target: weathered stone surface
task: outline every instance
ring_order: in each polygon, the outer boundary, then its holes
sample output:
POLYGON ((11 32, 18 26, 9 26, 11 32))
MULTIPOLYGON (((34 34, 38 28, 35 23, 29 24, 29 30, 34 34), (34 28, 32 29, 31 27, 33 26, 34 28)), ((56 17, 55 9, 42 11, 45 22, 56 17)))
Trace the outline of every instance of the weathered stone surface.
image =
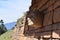
MULTIPOLYGON (((35 28, 42 27, 43 24, 43 16, 44 14, 43 13, 39 12, 39 10, 35 10, 35 11, 28 14, 28 18, 30 18, 31 21, 34 23, 32 25, 28 25, 32 27, 35 27, 35 28)), ((29 20, 28 21, 29 21, 29 20)), ((28 22, 29 23, 29 22, 28 22)), ((30 23, 31 23, 31 22, 30 23)))
MULTIPOLYGON (((22 22, 22 21, 20 22, 20 21, 17 22, 17 26, 14 31, 14 40, 39 40, 45 38, 60 38, 60 0, 32 0, 32 3, 30 7, 29 12, 27 15, 27 17, 25 16, 27 18, 23 18, 24 21, 22 22), (20 25, 21 22, 24 24, 20 27, 20 25), (41 27, 42 27, 42 28, 41 29, 41 27)), ((43 39, 46 40, 50 40, 48 39, 43 39)))
MULTIPOLYGON (((53 38, 56 38, 57 35, 57 38, 60 38, 59 34, 60 35, 60 33, 58 33, 59 31, 57 29, 59 29, 60 30, 59 28, 60 26, 58 24, 60 22, 60 16, 59 15, 60 15, 60 11, 59 11, 60 10, 60 0, 32 0, 32 5, 30 6, 30 11, 29 12, 30 12, 30 14, 33 14, 32 12, 34 12, 35 10, 38 10, 39 12, 45 15, 42 15, 43 16, 43 26, 42 26, 43 28, 40 29, 37 29, 35 30, 36 34, 38 34, 38 35, 40 34, 40 35, 42 35, 40 36, 41 37, 41 36, 50 35, 51 38, 51 30, 55 30, 53 31, 53 38), (57 30, 58 32, 56 32, 57 30), (45 34, 45 32, 47 33, 45 34), (54 35, 56 35, 55 37, 54 35), (55 33, 57 33, 55 34, 55 33), (43 27, 44 26, 44 27, 43 27), (55 31, 56 30, 56 31, 55 31), (39 33, 40 32, 40 33, 39 33), (55 32, 55 33, 54 32, 55 32)), ((41 16, 39 16, 39 19, 41 16)), ((36 14, 36 12, 34 14, 36 14)), ((38 14, 38 13, 37 13, 38 14)), ((41 19, 42 19, 42 18, 41 19)), ((37 19, 38 20, 38 19, 37 19)), ((41 21, 41 20, 40 20, 41 21)), ((34 29, 33 29, 34 30, 34 29)))
MULTIPOLYGON (((37 0, 39 1, 35 0, 32 0, 32 5, 30 7, 30 14, 34 14, 31 12, 34 12, 36 10, 40 11, 40 13, 43 12, 41 13, 46 15, 42 15, 44 16, 44 20, 43 25, 44 26, 52 24, 52 19, 54 23, 59 22, 60 22, 59 19, 60 21, 59 16, 60 18, 59 14, 60 15, 59 9, 60 11, 60 0, 37 0)), ((42 16, 40 16, 38 16, 40 17, 42 16)), ((39 13, 37 13, 37 14, 38 14, 39 13)), ((43 18, 41 18, 41 19, 42 19, 43 18)), ((37 18, 37 20, 38 20, 38 19, 37 18)), ((36 13, 35 13, 35 14, 36 14, 36 13)))
POLYGON ((54 23, 59 22, 60 22, 60 8, 58 8, 54 10, 54 19, 53 17, 54 23))
POLYGON ((51 24, 52 24, 52 12, 49 13, 48 12, 45 16, 44 14, 44 18, 43 25, 45 26, 51 24))

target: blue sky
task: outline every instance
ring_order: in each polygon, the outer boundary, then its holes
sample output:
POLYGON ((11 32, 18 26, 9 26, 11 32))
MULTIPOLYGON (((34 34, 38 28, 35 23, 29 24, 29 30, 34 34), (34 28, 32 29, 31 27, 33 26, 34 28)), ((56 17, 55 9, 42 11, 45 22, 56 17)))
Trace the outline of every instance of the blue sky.
POLYGON ((29 11, 29 7, 31 4, 31 0, 0 0, 0 19, 3 19, 5 24, 6 23, 7 23, 15 21, 23 15, 23 13, 27 11, 28 9, 29 11))

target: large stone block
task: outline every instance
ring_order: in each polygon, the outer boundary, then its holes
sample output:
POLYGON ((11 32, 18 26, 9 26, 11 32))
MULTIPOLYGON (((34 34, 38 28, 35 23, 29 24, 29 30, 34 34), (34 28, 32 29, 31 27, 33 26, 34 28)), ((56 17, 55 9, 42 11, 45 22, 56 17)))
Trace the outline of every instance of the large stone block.
POLYGON ((59 22, 60 22, 60 8, 58 8, 54 10, 54 14, 53 17, 54 15, 53 21, 54 19, 54 23, 59 22))
POLYGON ((43 26, 46 26, 52 24, 52 12, 45 14, 44 17, 43 26))

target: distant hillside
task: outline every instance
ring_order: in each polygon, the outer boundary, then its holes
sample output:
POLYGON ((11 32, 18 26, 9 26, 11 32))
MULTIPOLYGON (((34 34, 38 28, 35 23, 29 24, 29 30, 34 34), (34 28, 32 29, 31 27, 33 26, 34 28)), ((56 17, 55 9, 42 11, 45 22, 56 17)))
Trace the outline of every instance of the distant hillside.
POLYGON ((13 30, 9 30, 11 31, 8 31, 0 36, 0 40, 12 40, 12 36, 13 30))
POLYGON ((10 23, 6 23, 5 25, 8 30, 9 30, 13 27, 15 26, 16 22, 12 22, 10 23))

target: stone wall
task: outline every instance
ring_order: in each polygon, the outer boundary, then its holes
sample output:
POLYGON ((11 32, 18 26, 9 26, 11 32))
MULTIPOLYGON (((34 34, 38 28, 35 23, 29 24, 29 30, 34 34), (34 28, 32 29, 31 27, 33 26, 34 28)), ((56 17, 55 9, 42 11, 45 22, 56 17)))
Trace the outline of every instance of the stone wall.
MULTIPOLYGON (((36 18, 39 18, 43 16, 43 25, 42 28, 39 27, 34 30, 35 29, 30 27, 30 30, 29 31, 30 31, 30 34, 31 32, 36 35, 39 36, 40 38, 42 37, 42 38, 44 38, 44 36, 47 36, 46 38, 48 37, 48 38, 60 38, 59 34, 60 35, 60 32, 59 31, 60 31, 60 29, 57 28, 60 27, 59 24, 60 23, 60 16, 59 15, 60 15, 60 11, 59 10, 60 10, 60 0, 32 0, 32 5, 30 6, 30 11, 29 12, 30 12, 30 14, 38 14, 37 16, 39 15, 38 12, 36 13, 37 9, 41 15, 41 13, 44 15, 40 16, 36 18), (35 12, 35 13, 32 13, 32 12, 35 12), (35 33, 34 31, 36 31, 35 33), (52 31, 54 31, 52 32, 52 31), (34 31, 33 31, 34 30, 34 31), (49 37, 48 37, 49 36, 49 37)), ((39 22, 42 21, 41 19, 39 22)), ((36 16, 35 16, 36 17, 36 16)), ((41 18, 42 19, 42 18, 41 18)), ((35 21, 36 21, 36 20, 35 21)), ((38 22, 37 22, 38 23, 38 22)), ((36 27, 37 27, 37 26, 36 27)), ((35 37, 36 37, 36 36, 35 37)))
POLYGON ((40 40, 40 39, 43 39, 44 40, 54 39, 54 40, 57 39, 57 40, 60 40, 60 0, 32 0, 32 3, 29 9, 29 12, 27 12, 27 17, 22 19, 24 19, 23 26, 22 27, 19 27, 20 26, 20 22, 17 22, 17 28, 15 28, 15 33, 14 34, 17 35, 16 37, 14 36, 14 39, 17 40, 19 39, 19 40, 40 40), (29 20, 28 18, 30 18, 29 20), (18 38, 18 39, 15 38, 18 38), (32 23, 32 22, 34 22, 32 23), (34 24, 32 25, 32 24, 34 24), (29 23, 30 23, 30 24, 29 23), (31 24, 31 25, 30 25, 31 24), (19 29, 20 28, 20 29, 19 29), (18 31, 18 32, 17 31, 18 31), (20 35, 20 36, 19 36, 20 35))
POLYGON ((21 28, 23 26, 22 22, 23 24, 23 19, 21 18, 22 19, 18 19, 16 24, 14 30, 12 37, 12 40, 20 40, 20 36, 22 32, 23 35, 21 28))
POLYGON ((18 19, 14 29, 14 31, 12 35, 12 40, 38 40, 35 38, 32 37, 34 36, 26 36, 24 35, 24 31, 27 30, 26 25, 26 17, 25 14, 22 18, 18 19))

